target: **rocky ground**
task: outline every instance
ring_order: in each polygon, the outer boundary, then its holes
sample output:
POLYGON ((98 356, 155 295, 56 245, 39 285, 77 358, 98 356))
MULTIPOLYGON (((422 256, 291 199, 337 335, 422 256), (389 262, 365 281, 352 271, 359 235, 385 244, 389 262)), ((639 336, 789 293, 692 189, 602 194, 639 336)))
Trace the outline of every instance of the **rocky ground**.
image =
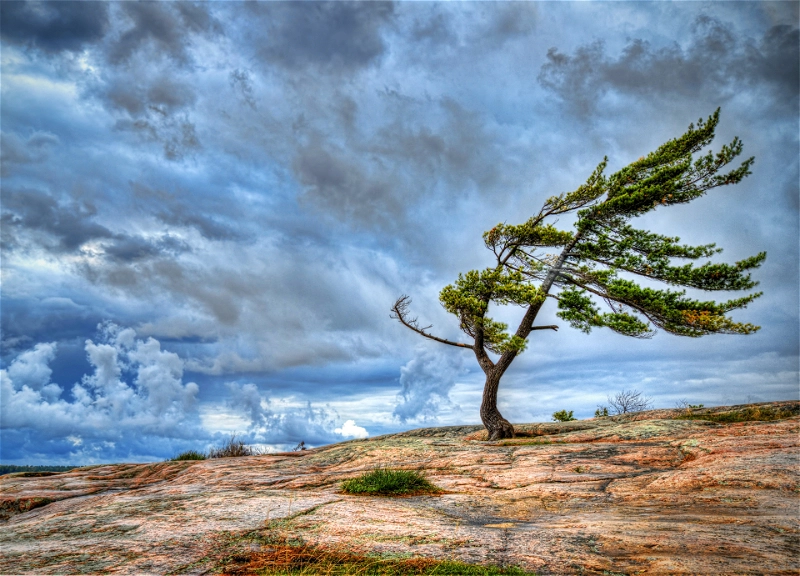
POLYGON ((201 574, 217 571, 227 548, 256 555, 275 534, 286 541, 378 554, 406 554, 494 565, 515 565, 541 574, 800 574, 800 451, 800 402, 786 402, 755 406, 694 410, 693 417, 721 414, 780 415, 775 421, 715 422, 699 419, 675 419, 688 414, 675 410, 654 411, 630 417, 516 426, 523 436, 500 442, 487 442, 480 426, 424 429, 293 453, 200 461, 96 466, 59 474, 25 473, 0 476, 0 574, 163 573, 201 574), (380 465, 423 470, 429 479, 446 491, 442 495, 396 498, 353 496, 340 493, 339 482, 380 465))

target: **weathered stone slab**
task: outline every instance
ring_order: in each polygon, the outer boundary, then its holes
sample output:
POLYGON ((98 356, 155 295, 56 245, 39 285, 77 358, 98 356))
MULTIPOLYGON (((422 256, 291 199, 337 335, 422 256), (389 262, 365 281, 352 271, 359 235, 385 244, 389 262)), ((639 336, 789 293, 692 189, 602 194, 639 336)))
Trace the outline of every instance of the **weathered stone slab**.
MULTIPOLYGON (((800 416, 771 421, 725 423, 674 419, 678 412, 661 410, 625 418, 517 426, 524 436, 501 442, 482 442, 480 427, 468 426, 421 430, 329 446, 300 453, 189 462, 100 466, 51 475, 9 475, 0 477, 0 574, 124 573, 128 574, 205 573, 214 566, 209 554, 224 537, 251 531, 279 531, 289 539, 361 552, 402 553, 479 563, 514 564, 544 574, 608 573, 687 574, 798 574, 800 570, 800 461, 800 416), (339 493, 339 482, 379 465, 421 469, 445 494, 405 498, 358 497, 339 493)), ((796 410, 797 403, 773 403, 773 407, 796 410)))

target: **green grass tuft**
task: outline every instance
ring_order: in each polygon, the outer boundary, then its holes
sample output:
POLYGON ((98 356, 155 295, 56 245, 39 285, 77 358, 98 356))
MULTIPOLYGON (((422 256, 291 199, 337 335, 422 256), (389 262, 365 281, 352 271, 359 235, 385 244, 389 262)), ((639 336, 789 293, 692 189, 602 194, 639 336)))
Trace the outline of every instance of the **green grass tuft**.
POLYGON ((429 493, 439 493, 443 491, 432 484, 419 472, 410 470, 398 470, 386 468, 379 468, 363 474, 359 477, 344 481, 341 486, 343 492, 351 494, 382 495, 407 495, 429 493))
POLYGON ((178 455, 171 459, 171 461, 176 461, 199 460, 204 460, 208 457, 203 453, 192 450, 189 450, 178 455))

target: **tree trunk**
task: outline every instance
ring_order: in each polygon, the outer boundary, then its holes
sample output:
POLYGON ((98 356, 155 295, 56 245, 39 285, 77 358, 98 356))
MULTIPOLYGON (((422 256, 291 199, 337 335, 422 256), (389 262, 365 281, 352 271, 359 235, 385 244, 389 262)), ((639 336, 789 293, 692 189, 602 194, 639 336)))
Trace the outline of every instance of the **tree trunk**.
POLYGON ((497 395, 501 375, 493 372, 487 373, 480 413, 482 421, 488 432, 488 440, 496 440, 514 437, 514 430, 512 425, 502 416, 497 408, 497 395))

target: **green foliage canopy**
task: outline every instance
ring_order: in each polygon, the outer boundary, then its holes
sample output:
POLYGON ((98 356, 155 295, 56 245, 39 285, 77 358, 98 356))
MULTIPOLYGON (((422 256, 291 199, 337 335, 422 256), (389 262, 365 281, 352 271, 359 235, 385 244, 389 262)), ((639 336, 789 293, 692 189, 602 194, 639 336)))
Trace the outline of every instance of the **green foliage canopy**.
POLYGON ((602 161, 585 183, 572 192, 548 198, 539 213, 520 225, 498 224, 483 235, 485 246, 493 252, 497 261, 492 267, 460 274, 457 281, 441 290, 440 300, 444 307, 459 318, 460 328, 487 351, 513 356, 525 350, 527 335, 536 328, 531 323, 546 297, 558 300, 558 316, 585 333, 602 326, 631 337, 650 337, 657 327, 675 335, 697 337, 713 333, 750 334, 760 327, 735 321, 727 315, 730 311, 745 307, 762 293, 758 292, 723 302, 698 300, 688 296, 685 290, 657 289, 637 284, 636 277, 663 282, 668 285, 711 291, 749 290, 758 284, 748 274, 765 260, 764 252, 732 264, 706 262, 699 265, 674 261, 707 259, 722 251, 713 244, 694 246, 680 244, 680 239, 634 228, 629 220, 664 207, 690 202, 716 187, 737 183, 750 173, 753 158, 745 159, 737 168, 722 172, 742 151, 742 142, 737 138, 717 151, 693 157, 711 143, 719 118, 719 109, 706 120, 689 126, 688 131, 608 177, 604 174, 608 159, 602 161), (508 332, 506 325, 486 315, 490 303, 519 305, 529 310, 515 335, 508 332), (576 213, 577 219, 571 231, 557 229, 549 219, 566 213, 576 213))

